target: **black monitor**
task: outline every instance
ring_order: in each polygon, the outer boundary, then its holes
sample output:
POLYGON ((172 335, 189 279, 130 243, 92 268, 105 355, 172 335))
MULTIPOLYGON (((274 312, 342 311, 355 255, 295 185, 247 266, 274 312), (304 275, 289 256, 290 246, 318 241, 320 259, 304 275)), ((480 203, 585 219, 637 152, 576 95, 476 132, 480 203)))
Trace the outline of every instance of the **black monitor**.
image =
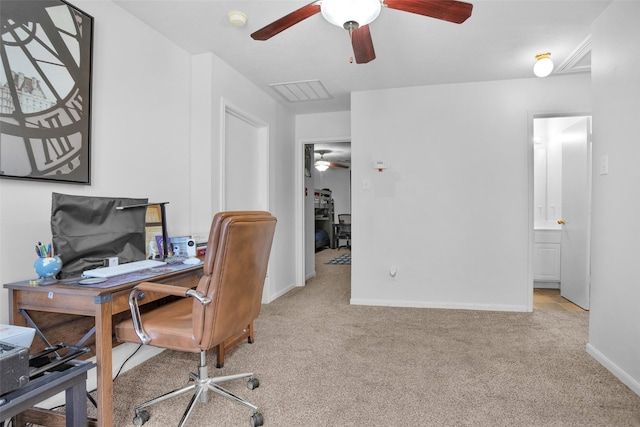
POLYGON ((104 260, 110 257, 118 257, 119 263, 143 260, 146 256, 145 247, 145 219, 146 209, 120 209, 124 206, 146 206, 149 199, 135 198, 97 197, 68 195, 53 192, 51 220, 52 243, 55 252, 62 260, 63 266, 59 275, 62 279, 81 275, 83 271, 103 266, 104 260))

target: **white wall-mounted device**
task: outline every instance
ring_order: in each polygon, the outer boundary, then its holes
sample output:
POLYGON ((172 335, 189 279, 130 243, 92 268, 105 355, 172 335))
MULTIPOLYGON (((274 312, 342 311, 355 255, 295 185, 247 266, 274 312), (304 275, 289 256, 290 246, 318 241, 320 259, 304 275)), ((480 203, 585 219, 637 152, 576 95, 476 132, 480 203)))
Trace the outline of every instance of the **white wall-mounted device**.
POLYGON ((387 168, 387 167, 384 161, 380 160, 374 162, 374 168, 381 172, 385 169, 387 168))

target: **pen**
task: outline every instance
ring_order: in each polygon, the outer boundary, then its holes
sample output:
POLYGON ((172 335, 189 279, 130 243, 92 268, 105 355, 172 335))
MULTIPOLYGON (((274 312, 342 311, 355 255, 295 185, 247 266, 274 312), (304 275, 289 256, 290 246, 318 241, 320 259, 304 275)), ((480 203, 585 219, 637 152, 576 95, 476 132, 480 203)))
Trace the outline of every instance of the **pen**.
POLYGON ((39 243, 35 246, 36 253, 39 257, 44 258, 51 257, 52 255, 52 250, 51 243, 47 246, 41 243, 41 242, 37 242, 39 243))

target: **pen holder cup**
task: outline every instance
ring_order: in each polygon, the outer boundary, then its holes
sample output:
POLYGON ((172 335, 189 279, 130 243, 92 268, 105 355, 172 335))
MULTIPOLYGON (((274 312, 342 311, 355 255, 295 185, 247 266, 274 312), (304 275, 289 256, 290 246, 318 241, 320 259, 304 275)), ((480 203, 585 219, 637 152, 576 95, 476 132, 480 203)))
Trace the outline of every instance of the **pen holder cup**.
POLYGON ((46 284, 52 284, 57 282, 56 276, 60 271, 62 267, 62 261, 59 256, 54 256, 52 257, 45 257, 37 258, 34 263, 34 268, 39 277, 40 277, 39 284, 43 285, 46 284))

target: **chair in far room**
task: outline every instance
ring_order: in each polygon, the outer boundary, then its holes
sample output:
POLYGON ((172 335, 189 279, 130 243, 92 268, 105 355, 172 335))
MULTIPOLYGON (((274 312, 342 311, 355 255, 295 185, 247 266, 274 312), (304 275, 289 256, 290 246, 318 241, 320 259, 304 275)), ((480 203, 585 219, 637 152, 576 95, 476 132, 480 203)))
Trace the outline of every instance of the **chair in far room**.
POLYGON ((193 393, 191 400, 178 426, 185 424, 197 402, 207 403, 209 390, 247 407, 253 411, 250 420, 252 426, 263 425, 263 418, 257 407, 221 387, 224 382, 246 378, 248 388, 252 389, 259 386, 258 379, 251 373, 214 377, 209 377, 206 360, 207 351, 222 343, 229 337, 239 334, 258 316, 261 306, 263 288, 277 219, 268 212, 225 212, 215 215, 211 226, 203 268, 204 273, 194 290, 159 283, 143 282, 130 292, 129 303, 133 319, 121 323, 116 326, 116 336, 119 341, 149 344, 157 347, 200 354, 198 372, 188 375, 193 382, 184 388, 173 391, 135 407, 134 425, 143 425, 150 417, 147 407, 187 393, 193 393), (138 298, 144 298, 143 293, 171 295, 184 298, 151 310, 141 316, 138 306, 138 298))
POLYGON ((338 244, 337 246, 338 250, 343 247, 351 249, 351 214, 338 214, 337 236, 336 237, 338 244), (345 245, 340 245, 340 240, 346 240, 345 245))

